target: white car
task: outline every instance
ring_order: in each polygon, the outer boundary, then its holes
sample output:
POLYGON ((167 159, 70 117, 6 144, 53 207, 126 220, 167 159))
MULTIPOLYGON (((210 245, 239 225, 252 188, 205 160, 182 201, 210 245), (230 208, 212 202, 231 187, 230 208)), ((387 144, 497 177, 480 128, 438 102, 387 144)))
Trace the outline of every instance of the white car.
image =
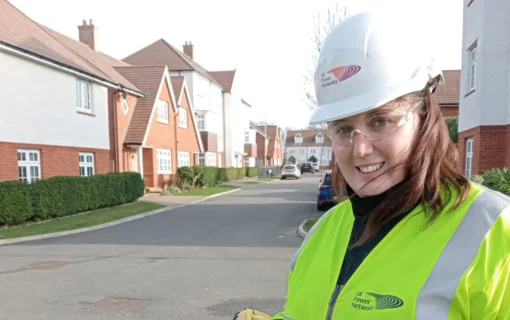
POLYGON ((317 163, 313 163, 312 166, 315 170, 319 172, 320 170, 319 165, 317 163))
POLYGON ((281 175, 281 179, 285 179, 288 177, 292 177, 296 179, 300 179, 301 175, 301 172, 297 165, 293 164, 288 164, 290 165, 285 165, 282 169, 281 175))

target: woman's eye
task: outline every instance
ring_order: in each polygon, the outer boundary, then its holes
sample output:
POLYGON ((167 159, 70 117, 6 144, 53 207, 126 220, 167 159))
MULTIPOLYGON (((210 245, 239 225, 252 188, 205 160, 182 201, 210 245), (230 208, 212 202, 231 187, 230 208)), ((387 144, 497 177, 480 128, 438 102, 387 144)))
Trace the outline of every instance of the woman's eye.
POLYGON ((337 128, 336 132, 339 134, 346 134, 350 133, 351 129, 347 127, 341 127, 337 128))
POLYGON ((385 119, 379 119, 374 122, 376 126, 385 126, 389 121, 385 119))

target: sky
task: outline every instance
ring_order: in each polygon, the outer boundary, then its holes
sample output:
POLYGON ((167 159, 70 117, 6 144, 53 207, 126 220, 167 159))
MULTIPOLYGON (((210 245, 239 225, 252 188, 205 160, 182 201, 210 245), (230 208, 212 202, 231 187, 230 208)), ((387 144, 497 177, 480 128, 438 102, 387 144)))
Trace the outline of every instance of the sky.
POLYGON ((304 1, 300 4, 295 0, 261 0, 257 1, 235 0, 149 0, 137 1, 115 0, 8 0, 32 19, 74 39, 78 39, 78 26, 85 20, 93 19, 99 33, 99 50, 120 60, 148 45, 162 38, 180 49, 186 41, 192 41, 194 48, 194 60, 210 71, 236 69, 236 86, 239 86, 241 96, 252 105, 251 118, 255 121, 266 120, 284 127, 300 128, 307 126, 311 112, 304 98, 304 74, 313 62, 314 44, 312 40, 314 31, 314 19, 336 4, 347 8, 348 13, 353 14, 378 5, 400 8, 402 1, 413 6, 422 6, 425 18, 430 20, 431 31, 436 35, 439 63, 443 69, 459 69, 461 64, 462 24, 463 0, 347 0, 343 1, 323 0, 304 1))

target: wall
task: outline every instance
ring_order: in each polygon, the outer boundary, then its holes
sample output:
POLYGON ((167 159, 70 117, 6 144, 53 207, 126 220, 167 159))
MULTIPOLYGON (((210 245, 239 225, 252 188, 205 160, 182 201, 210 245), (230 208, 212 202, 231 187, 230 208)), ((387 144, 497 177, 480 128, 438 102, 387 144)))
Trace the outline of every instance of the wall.
POLYGON ((177 157, 175 131, 176 121, 178 121, 172 101, 170 97, 168 85, 165 80, 160 91, 159 98, 160 99, 168 102, 169 110, 169 124, 163 123, 157 121, 157 108, 154 108, 146 141, 144 146, 152 147, 152 159, 146 159, 146 149, 144 149, 144 175, 146 178, 151 180, 154 187, 162 187, 164 183, 174 179, 177 169, 177 157), (172 174, 157 174, 157 162, 156 149, 167 149, 172 150, 172 174), (146 170, 146 161, 152 161, 152 170, 146 170))
POLYGON ((196 72, 193 72, 193 103, 196 110, 205 111, 205 122, 206 130, 217 134, 218 144, 218 152, 224 152, 224 131, 223 98, 223 94, 222 89, 212 82, 196 72))
POLYGON ((85 115, 77 112, 76 103, 76 77, 0 51, 0 86, 2 90, 2 96, 0 100, 0 141, 11 142, 29 143, 33 144, 101 149, 110 149, 107 88, 95 83, 91 85, 92 107, 93 115, 85 115))
POLYGON ((122 93, 117 93, 113 98, 112 95, 116 90, 112 88, 108 88, 109 114, 110 146, 112 146, 110 153, 110 160, 112 171, 114 171, 115 155, 115 148, 113 147, 115 143, 115 135, 113 105, 113 99, 115 99, 117 126, 116 131, 117 137, 117 151, 119 166, 119 172, 130 171, 130 156, 133 151, 130 149, 124 149, 124 141, 135 107, 136 107, 137 97, 128 94, 126 100, 128 104, 128 109, 125 114, 122 108, 123 100, 122 93))
POLYGON ((105 174, 109 172, 109 150, 71 147, 51 146, 45 145, 16 143, 0 142, 0 181, 7 180, 19 180, 18 159, 17 149, 31 149, 39 150, 40 154, 40 174, 43 179, 50 178, 56 176, 80 176, 79 163, 79 152, 86 152, 94 153, 94 165, 95 174, 105 174))
POLYGON ((300 163, 307 162, 309 158, 313 155, 320 161, 320 166, 325 165, 330 162, 332 151, 332 146, 323 146, 317 145, 319 146, 299 146, 301 147, 287 146, 286 148, 286 152, 285 156, 287 161, 292 155, 300 163), (303 150, 304 154, 300 154, 300 150, 303 150))
MULTIPOLYGON (((192 117, 192 113, 188 99, 187 95, 183 92, 180 102, 179 106, 187 110, 187 128, 182 128, 178 125, 178 121, 179 117, 176 118, 177 124, 177 150, 179 151, 190 152, 190 157, 191 165, 194 165, 195 159, 195 153, 200 152, 200 148, 197 136, 201 134, 195 130, 195 128, 192 117)), ((176 97, 178 97, 180 93, 175 93, 176 97)))

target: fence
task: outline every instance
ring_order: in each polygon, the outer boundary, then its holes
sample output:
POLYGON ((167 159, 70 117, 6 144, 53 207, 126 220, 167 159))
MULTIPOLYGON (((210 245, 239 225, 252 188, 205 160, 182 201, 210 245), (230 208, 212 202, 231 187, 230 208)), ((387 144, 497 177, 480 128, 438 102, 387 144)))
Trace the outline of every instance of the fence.
POLYGON ((268 178, 281 175, 281 166, 263 166, 259 167, 259 178, 268 178))

